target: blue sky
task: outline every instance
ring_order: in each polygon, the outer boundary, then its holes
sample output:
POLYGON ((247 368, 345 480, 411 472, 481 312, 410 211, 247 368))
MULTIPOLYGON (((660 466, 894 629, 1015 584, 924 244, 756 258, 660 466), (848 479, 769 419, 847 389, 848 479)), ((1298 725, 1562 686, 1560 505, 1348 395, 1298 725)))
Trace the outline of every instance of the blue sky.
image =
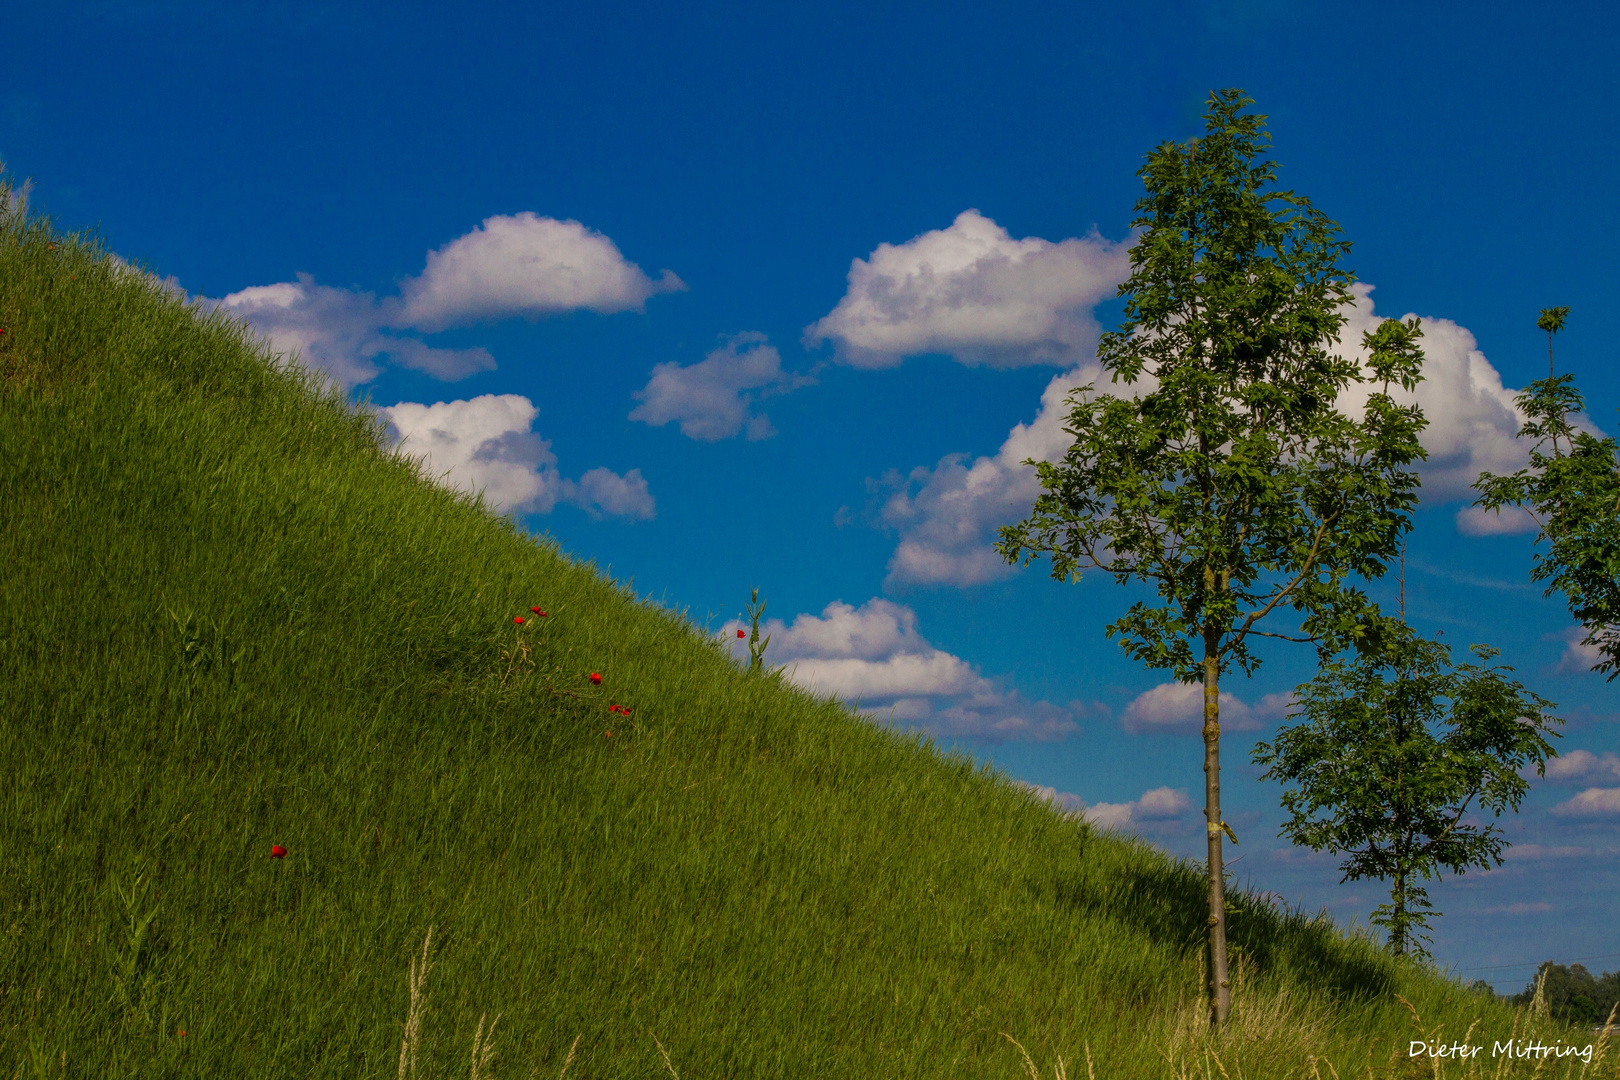
MULTIPOLYGON (((1352 324, 1417 313, 1427 328, 1431 465, 1406 570, 1411 621, 1459 646, 1485 640, 1567 716, 1562 761, 1506 826, 1516 845, 1505 866, 1435 887, 1439 960, 1516 990, 1544 958, 1620 968, 1610 901, 1620 880, 1620 700, 1571 649, 1567 610, 1526 583, 1531 538, 1458 518, 1474 475, 1517 466, 1511 393, 1546 370, 1538 308, 1569 305, 1558 365, 1577 374, 1598 427, 1614 432, 1620 385, 1603 328, 1616 322, 1616 12, 1595 3, 1537 15, 1511 4, 1312 6, 1260 2, 1045 6, 872 4, 674 9, 608 4, 463 13, 355 5, 49 4, 12 11, 0 81, 0 159, 62 227, 98 227, 113 251, 236 311, 386 414, 450 482, 483 486, 523 523, 721 633, 758 584, 778 619, 772 659, 965 749, 1176 852, 1200 854, 1201 749, 1182 696, 1102 636, 1132 595, 1099 578, 1068 586, 996 565, 986 545, 1033 495, 1022 458, 1060 452, 1060 398, 1084 376, 1097 328, 1114 323, 1142 156, 1159 142, 1194 136, 1210 89, 1239 85, 1268 116, 1282 178, 1343 226, 1364 292, 1352 324)), ((1279 792, 1247 764, 1249 746, 1277 727, 1282 696, 1312 670, 1309 649, 1279 645, 1253 680, 1231 679, 1224 754, 1238 877, 1350 924, 1382 900, 1377 881, 1339 886, 1333 858, 1298 853, 1276 837, 1279 792)))

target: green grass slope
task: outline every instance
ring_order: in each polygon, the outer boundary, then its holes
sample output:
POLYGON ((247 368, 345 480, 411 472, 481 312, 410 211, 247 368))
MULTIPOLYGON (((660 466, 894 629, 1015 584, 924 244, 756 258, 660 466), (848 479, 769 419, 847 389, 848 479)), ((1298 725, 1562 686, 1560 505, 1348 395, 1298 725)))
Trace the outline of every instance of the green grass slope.
POLYGON ((1233 1029, 1211 1040, 1198 1021, 1204 898, 1196 869, 1059 815, 1002 778, 732 663, 686 619, 651 605, 469 500, 436 487, 385 448, 374 421, 272 362, 240 327, 192 308, 86 242, 10 211, 0 234, 0 1076, 57 1077, 687 1077, 1019 1077, 1033 1066, 1110 1077, 1364 1075, 1403 1071, 1415 1021, 1455 1038, 1475 1022, 1499 1038, 1529 1020, 1312 919, 1236 896, 1232 936, 1241 974, 1233 1029))

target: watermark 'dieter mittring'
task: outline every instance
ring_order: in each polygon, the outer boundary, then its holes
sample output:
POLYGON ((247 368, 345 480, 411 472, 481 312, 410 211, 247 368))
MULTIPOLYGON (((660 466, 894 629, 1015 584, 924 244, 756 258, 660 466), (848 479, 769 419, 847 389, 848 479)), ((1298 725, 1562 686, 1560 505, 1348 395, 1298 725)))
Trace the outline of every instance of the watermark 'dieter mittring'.
MULTIPOLYGON (((1590 1064, 1594 1053, 1593 1044, 1578 1047, 1559 1040, 1550 1045, 1537 1040, 1510 1039, 1505 1041, 1492 1041, 1491 1058, 1503 1057, 1545 1060, 1551 1058, 1579 1057, 1586 1064, 1590 1064)), ((1475 1057, 1484 1049, 1484 1045, 1472 1045, 1460 1042, 1448 1044, 1412 1040, 1409 1045, 1409 1058, 1424 1057, 1465 1059, 1475 1057)))

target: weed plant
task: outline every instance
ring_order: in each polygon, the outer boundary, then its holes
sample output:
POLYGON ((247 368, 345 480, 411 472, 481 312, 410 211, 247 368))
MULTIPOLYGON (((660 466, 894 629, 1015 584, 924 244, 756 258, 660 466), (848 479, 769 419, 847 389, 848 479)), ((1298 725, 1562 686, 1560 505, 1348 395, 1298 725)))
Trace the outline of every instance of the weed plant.
MULTIPOLYGON (((733 662, 700 629, 429 478, 389 448, 374 415, 273 356, 244 329, 12 206, 0 221, 0 770, 0 1077, 354 1077, 1011 1078, 1066 1069, 1102 1078, 1429 1075, 1433 1064, 1404 1057, 1414 1030, 1496 1035, 1533 1020, 1313 917, 1234 892, 1231 939, 1240 974, 1232 1028, 1214 1037, 1199 1023, 1204 888, 1197 868, 1057 812, 1002 776, 733 662)), ((1575 1076, 1567 1059, 1541 1075, 1575 1076)), ((1612 1054, 1589 1071, 1613 1076, 1612 1054)))

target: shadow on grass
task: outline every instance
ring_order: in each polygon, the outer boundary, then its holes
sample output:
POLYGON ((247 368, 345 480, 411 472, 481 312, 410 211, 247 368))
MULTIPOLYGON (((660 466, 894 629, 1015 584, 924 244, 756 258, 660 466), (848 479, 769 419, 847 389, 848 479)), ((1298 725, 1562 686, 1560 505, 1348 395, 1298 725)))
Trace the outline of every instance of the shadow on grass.
MULTIPOLYGON (((1257 974, 1271 974, 1327 992, 1340 1001, 1385 999, 1396 990, 1394 961, 1371 941, 1344 937, 1325 915, 1307 916, 1303 912, 1281 910, 1245 892, 1228 892, 1228 948, 1233 965, 1241 961, 1257 974)), ((1062 877, 1055 882, 1057 906, 1097 919, 1122 923, 1186 958, 1202 952, 1207 940, 1208 897, 1206 881, 1198 868, 1145 854, 1137 859, 1111 858, 1081 874, 1062 877)))

